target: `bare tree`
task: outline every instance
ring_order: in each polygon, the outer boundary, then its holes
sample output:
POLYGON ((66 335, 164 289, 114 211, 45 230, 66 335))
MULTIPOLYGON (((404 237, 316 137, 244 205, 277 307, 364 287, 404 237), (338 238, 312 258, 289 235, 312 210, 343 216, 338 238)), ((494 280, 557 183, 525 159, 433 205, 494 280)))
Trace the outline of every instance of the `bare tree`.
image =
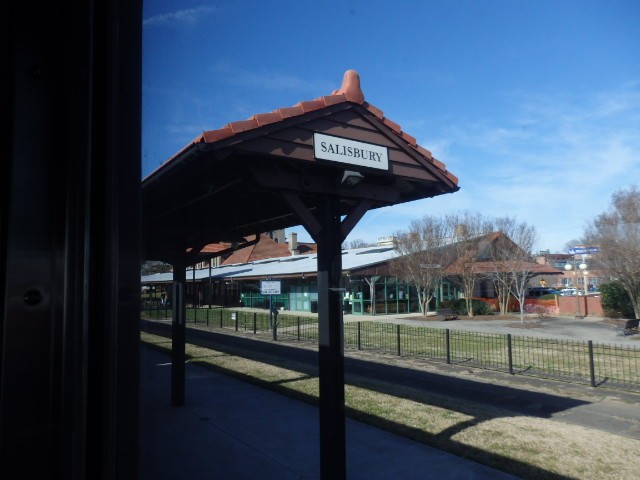
POLYGON ((517 222, 515 218, 503 217, 495 220, 494 227, 496 231, 489 250, 492 258, 492 274, 497 287, 501 313, 506 313, 509 298, 512 293, 518 300, 520 305, 520 321, 524 322, 524 303, 528 284, 532 277, 536 275, 536 264, 531 253, 537 240, 536 228, 523 222, 517 222))
POLYGON ((491 224, 482 214, 474 212, 463 212, 456 214, 451 214, 446 217, 446 222, 450 231, 452 232, 451 245, 452 254, 455 260, 447 269, 447 276, 456 282, 463 291, 468 314, 472 318, 474 316, 472 298, 476 282, 485 272, 479 266, 480 259, 478 254, 484 246, 480 243, 483 236, 491 230, 491 224))
POLYGON ((375 282, 381 277, 377 275, 369 277, 363 277, 365 281, 369 287, 370 305, 370 312, 373 317, 377 314, 376 307, 376 301, 375 282))
POLYGON ((600 269, 621 284, 629 296, 634 310, 635 318, 640 318, 640 191, 636 185, 625 189, 614 192, 609 210, 597 216, 585 229, 585 240, 590 244, 599 246, 598 264, 600 269))
POLYGON ((391 263, 391 272, 398 277, 409 281, 416 287, 420 307, 423 317, 427 315, 430 303, 434 297, 435 292, 442 282, 444 269, 448 266, 445 246, 450 242, 451 233, 448 229, 449 224, 441 219, 428 215, 419 220, 412 221, 407 231, 399 232, 395 235, 394 248, 400 256, 391 263))
POLYGON ((362 239, 353 239, 355 240, 351 240, 347 245, 347 243, 343 244, 342 248, 345 249, 353 249, 369 247, 376 246, 376 243, 368 242, 367 242, 362 239))

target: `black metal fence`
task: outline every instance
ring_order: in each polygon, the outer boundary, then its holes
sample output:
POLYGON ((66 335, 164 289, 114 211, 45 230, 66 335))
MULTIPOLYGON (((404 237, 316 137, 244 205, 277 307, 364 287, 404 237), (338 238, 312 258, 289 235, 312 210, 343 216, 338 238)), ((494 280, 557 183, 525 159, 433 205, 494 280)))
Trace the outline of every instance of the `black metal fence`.
MULTIPOLYGON (((630 391, 640 391, 640 348, 580 341, 548 339, 502 334, 494 334, 369 321, 344 323, 344 348, 373 351, 400 356, 417 358, 506 372, 512 374, 527 375, 630 391)), ((201 327, 217 328, 270 336, 273 340, 318 342, 318 319, 287 314, 273 314, 221 308, 196 308, 187 310, 187 321, 201 327)), ((171 309, 157 307, 143 312, 148 318, 171 319, 171 309)))

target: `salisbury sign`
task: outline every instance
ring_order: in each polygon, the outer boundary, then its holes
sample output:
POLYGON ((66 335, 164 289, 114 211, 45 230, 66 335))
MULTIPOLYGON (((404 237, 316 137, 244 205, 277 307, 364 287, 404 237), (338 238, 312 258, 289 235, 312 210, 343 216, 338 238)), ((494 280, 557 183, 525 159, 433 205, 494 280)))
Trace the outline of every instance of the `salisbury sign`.
POLYGON ((386 147, 351 140, 317 133, 314 133, 314 152, 315 158, 366 167, 379 169, 388 170, 388 153, 386 147))

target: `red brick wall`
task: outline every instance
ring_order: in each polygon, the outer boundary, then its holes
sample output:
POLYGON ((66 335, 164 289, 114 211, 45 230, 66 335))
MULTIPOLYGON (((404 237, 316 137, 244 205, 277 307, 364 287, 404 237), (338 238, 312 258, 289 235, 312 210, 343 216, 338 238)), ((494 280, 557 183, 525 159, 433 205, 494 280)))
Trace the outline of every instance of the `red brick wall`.
MULTIPOLYGON (((561 315, 575 315, 576 311, 576 296, 561 296, 557 295, 555 300, 525 299, 525 309, 527 305, 539 305, 556 310, 553 313, 561 315)), ((586 316, 604 316, 601 301, 601 297, 591 295, 586 297, 582 296, 578 296, 578 300, 580 307, 580 314, 585 316, 585 305, 586 307, 586 316)), ((515 312, 519 312, 519 305, 517 299, 511 298, 509 305, 509 311, 515 312)), ((494 306, 497 310, 497 299, 480 298, 473 297, 494 306)))
MULTIPOLYGON (((603 309, 601 303, 601 296, 589 296, 578 296, 578 303, 581 315, 594 316, 603 316, 603 309)), ((576 296, 559 296, 557 297, 561 315, 566 315, 576 314, 576 296)))

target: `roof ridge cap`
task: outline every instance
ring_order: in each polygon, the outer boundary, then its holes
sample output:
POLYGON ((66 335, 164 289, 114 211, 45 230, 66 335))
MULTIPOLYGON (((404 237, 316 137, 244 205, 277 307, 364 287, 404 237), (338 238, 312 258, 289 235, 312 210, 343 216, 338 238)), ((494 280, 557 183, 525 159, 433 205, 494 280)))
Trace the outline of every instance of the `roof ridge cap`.
POLYGON ((366 100, 364 94, 361 89, 359 75, 355 70, 351 69, 345 72, 343 78, 343 82, 339 90, 333 90, 332 94, 335 95, 344 94, 347 100, 351 102, 361 104, 366 100))

